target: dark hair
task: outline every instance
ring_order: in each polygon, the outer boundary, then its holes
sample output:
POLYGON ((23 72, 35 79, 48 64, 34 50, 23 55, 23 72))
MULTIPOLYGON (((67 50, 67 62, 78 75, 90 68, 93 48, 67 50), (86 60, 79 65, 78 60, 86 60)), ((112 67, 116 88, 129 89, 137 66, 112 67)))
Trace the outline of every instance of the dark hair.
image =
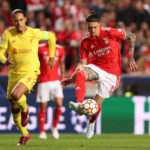
POLYGON ((25 17, 26 16, 24 11, 21 9, 15 9, 14 11, 13 9, 12 16, 18 13, 22 13, 24 16, 25 17))
POLYGON ((96 12, 92 10, 91 12, 90 10, 90 13, 88 17, 86 18, 86 22, 100 22, 100 18, 96 13, 96 12))

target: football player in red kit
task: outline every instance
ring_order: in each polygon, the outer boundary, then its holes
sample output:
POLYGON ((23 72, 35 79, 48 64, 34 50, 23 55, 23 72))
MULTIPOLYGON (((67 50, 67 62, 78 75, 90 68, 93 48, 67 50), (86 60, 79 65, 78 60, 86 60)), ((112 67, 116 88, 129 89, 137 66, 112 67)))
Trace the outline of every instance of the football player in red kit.
POLYGON ((49 53, 49 49, 46 43, 43 43, 39 45, 39 50, 40 70, 41 72, 38 79, 37 98, 37 102, 40 103, 39 108, 38 117, 40 129, 40 138, 46 139, 47 137, 44 127, 46 120, 46 115, 47 105, 49 100, 53 100, 56 104, 56 106, 54 110, 53 125, 52 123, 51 131, 54 138, 57 139, 59 138, 59 134, 57 128, 57 126, 59 122, 59 118, 62 112, 63 97, 63 93, 62 88, 60 82, 60 78, 61 76, 61 79, 64 79, 65 71, 64 57, 65 55, 64 49, 62 46, 56 45, 55 56, 56 65, 51 69, 48 68, 48 64, 47 64, 49 53), (60 67, 60 76, 59 78, 59 69, 60 67))
POLYGON ((99 108, 97 113, 89 119, 89 122, 86 135, 87 138, 91 138, 94 134, 94 130, 95 122, 101 110, 101 105, 105 98, 108 98, 114 90, 118 88, 120 80, 121 70, 121 51, 120 49, 121 41, 126 39, 130 41, 130 50, 128 56, 128 60, 129 66, 131 70, 135 71, 137 70, 137 66, 135 62, 133 54, 134 54, 135 40, 135 36, 134 34, 123 29, 116 29, 109 27, 100 27, 100 21, 99 16, 94 12, 92 10, 88 17, 86 18, 87 26, 89 32, 89 36, 85 37, 82 41, 80 45, 80 62, 77 67, 76 70, 70 78, 62 80, 62 85, 65 86, 75 81, 76 85, 75 90, 77 101, 77 103, 73 102, 69 102, 69 107, 81 115, 84 114, 81 109, 82 105, 85 95, 86 91, 85 82, 88 81, 97 81, 98 83, 96 94, 93 99, 97 102, 99 108))

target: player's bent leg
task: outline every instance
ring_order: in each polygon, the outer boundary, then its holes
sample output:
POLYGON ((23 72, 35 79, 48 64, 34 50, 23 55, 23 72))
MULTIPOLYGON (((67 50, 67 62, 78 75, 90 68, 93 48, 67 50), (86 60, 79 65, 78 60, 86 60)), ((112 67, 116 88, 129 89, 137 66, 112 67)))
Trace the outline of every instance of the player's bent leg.
POLYGON ((39 138, 43 139, 47 139, 46 131, 45 130, 44 125, 45 127, 46 117, 47 103, 47 102, 42 103, 44 102, 40 103, 39 111, 38 112, 38 118, 40 130, 40 133, 39 138))
POLYGON ((63 98, 59 97, 56 97, 54 100, 56 104, 56 106, 54 110, 53 124, 51 128, 52 135, 55 139, 59 139, 60 136, 58 131, 57 126, 59 122, 60 117, 62 113, 62 110, 63 98))
POLYGON ((19 106, 16 104, 11 100, 10 99, 11 106, 11 110, 14 122, 20 131, 22 135, 18 144, 16 145, 25 145, 27 141, 31 138, 31 136, 27 129, 21 125, 21 112, 19 106))
POLYGON ((87 130, 86 135, 86 136, 88 139, 93 138, 91 137, 95 134, 94 133, 95 122, 101 110, 101 105, 104 100, 103 98, 96 94, 96 97, 95 95, 94 99, 97 103, 98 105, 98 110, 96 114, 91 117, 90 117, 87 130))
POLYGON ((20 83, 17 83, 15 87, 13 89, 11 95, 14 100, 18 101, 22 96, 24 94, 28 91, 28 89, 25 84, 22 83, 22 82, 18 82, 20 83))
POLYGON ((21 120, 22 126, 26 126, 28 124, 29 120, 29 108, 27 104, 26 103, 26 96, 23 94, 25 93, 29 90, 28 89, 23 83, 20 82, 13 88, 12 93, 11 95, 13 99, 14 99, 16 104, 20 106, 21 110, 21 120))

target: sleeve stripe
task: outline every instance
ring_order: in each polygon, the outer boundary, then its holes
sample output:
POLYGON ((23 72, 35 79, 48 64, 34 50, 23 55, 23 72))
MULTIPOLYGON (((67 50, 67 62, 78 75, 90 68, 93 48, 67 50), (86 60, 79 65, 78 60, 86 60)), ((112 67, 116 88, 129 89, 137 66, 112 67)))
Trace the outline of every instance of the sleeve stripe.
POLYGON ((43 31, 44 35, 42 40, 48 40, 48 32, 47 31, 43 31))

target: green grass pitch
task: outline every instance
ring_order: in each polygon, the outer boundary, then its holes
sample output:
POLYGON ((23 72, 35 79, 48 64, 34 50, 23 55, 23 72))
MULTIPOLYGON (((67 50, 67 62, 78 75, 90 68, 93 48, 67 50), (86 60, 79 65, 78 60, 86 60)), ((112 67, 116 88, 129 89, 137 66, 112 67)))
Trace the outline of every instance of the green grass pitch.
POLYGON ((81 134, 61 134, 59 140, 56 140, 52 138, 51 134, 48 134, 48 139, 44 140, 38 138, 38 134, 32 134, 32 137, 25 147, 20 147, 16 146, 17 141, 18 143, 19 138, 19 134, 0 134, 0 150, 150 150, 150 136, 148 135, 142 135, 136 136, 132 134, 110 134, 94 135, 92 139, 86 139, 85 135, 81 134))

